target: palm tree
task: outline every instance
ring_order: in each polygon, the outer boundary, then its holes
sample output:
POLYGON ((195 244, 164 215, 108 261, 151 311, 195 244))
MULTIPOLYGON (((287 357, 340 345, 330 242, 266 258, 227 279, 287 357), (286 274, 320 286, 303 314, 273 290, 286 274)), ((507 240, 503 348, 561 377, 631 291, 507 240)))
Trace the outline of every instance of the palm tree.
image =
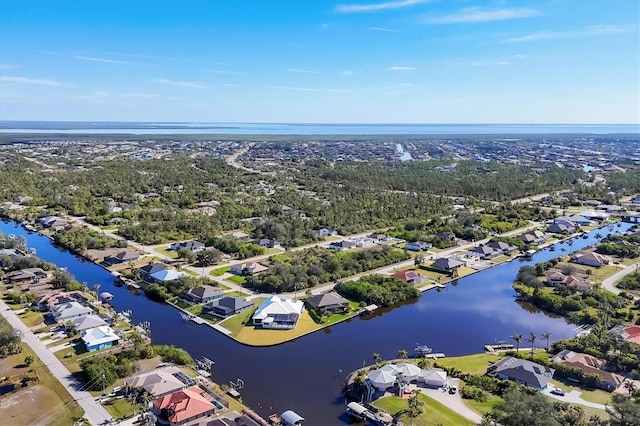
POLYGON ((382 358, 380 354, 378 353, 373 353, 372 356, 373 359, 376 364, 382 361, 382 358))
POLYGON ((422 414, 424 410, 422 406, 425 405, 423 401, 419 399, 419 393, 417 393, 407 400, 408 404, 406 411, 407 416, 411 419, 411 423, 413 426, 413 419, 418 417, 422 414))
POLYGON ((541 337, 546 340, 546 349, 548 352, 549 348, 549 341, 552 334, 551 332, 547 331, 545 331, 545 332, 541 334, 541 337))
POLYGON ((398 351, 398 355, 397 355, 399 359, 406 359, 408 358, 408 354, 407 350, 403 349, 402 349, 398 351))
POLYGON ((516 343, 516 354, 520 353, 519 352, 519 347, 521 343, 523 338, 522 334, 519 334, 517 333, 509 337, 516 343))
POLYGON ((625 381, 624 383, 624 387, 628 392, 630 397, 633 397, 635 394, 637 390, 637 388, 633 381, 625 381))
POLYGON ((537 335, 535 333, 531 332, 530 331, 529 335, 526 340, 531 343, 531 355, 533 355, 533 353, 535 346, 535 340, 537 339, 537 335))

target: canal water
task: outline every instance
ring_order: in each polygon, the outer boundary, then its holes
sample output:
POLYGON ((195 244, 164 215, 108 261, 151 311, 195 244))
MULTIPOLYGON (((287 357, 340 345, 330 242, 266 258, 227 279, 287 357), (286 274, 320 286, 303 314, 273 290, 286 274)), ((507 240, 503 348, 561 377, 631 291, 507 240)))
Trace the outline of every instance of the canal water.
POLYGON ((575 326, 560 318, 551 316, 515 301, 511 284, 521 266, 545 261, 562 254, 560 246, 569 252, 594 244, 597 231, 604 235, 629 229, 630 224, 590 232, 587 239, 575 239, 573 245, 557 244, 557 251, 543 250, 535 254, 532 261, 515 260, 461 279, 440 291, 432 290, 422 294, 420 299, 378 312, 368 317, 359 317, 278 346, 259 348, 242 345, 206 326, 183 322, 177 310, 128 291, 125 287, 115 287, 113 276, 101 267, 73 255, 39 234, 27 232, 15 222, 0 222, 0 232, 25 236, 29 247, 35 248, 39 257, 68 269, 80 281, 87 281, 90 287, 99 283, 102 291, 106 290, 114 294, 113 304, 117 311, 132 310, 133 322, 150 321, 153 343, 170 344, 186 349, 195 358, 207 357, 215 362, 212 378, 221 385, 241 378, 245 384, 242 394, 246 403, 265 417, 270 413, 293 409, 307 419, 304 425, 344 425, 344 400, 340 392, 347 373, 371 362, 374 351, 386 359, 396 357, 398 350, 405 349, 411 353, 417 343, 429 345, 434 351, 453 356, 482 352, 484 344, 506 339, 515 333, 522 334, 552 332, 552 341, 572 337, 575 326))

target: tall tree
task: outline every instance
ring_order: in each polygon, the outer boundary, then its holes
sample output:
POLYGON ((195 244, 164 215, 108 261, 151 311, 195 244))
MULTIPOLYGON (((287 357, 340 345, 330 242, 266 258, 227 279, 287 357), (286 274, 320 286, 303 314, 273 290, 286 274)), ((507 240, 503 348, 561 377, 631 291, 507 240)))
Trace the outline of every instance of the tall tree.
POLYGON ((537 338, 537 336, 534 332, 530 332, 529 336, 526 339, 527 341, 531 343, 531 355, 533 355, 534 350, 535 346, 535 342, 537 338))
POLYGON ((419 397, 422 393, 416 393, 408 399, 408 405, 406 410, 406 414, 411 420, 411 425, 413 425, 414 419, 420 416, 424 411, 423 407, 424 403, 419 397))
POLYGON ((374 361, 376 364, 382 361, 382 358, 380 354, 376 352, 375 351, 372 355, 372 357, 374 361))
POLYGON ((516 346, 516 354, 520 353, 519 352, 519 347, 522 341, 524 335, 517 333, 509 337, 515 342, 516 346))
POLYGON ((541 334, 541 337, 546 340, 546 349, 548 352, 549 348, 549 341, 552 334, 551 332, 547 331, 546 331, 541 334))
POLYGON ((402 349, 398 351, 398 355, 397 355, 399 359, 406 359, 408 358, 408 354, 407 350, 403 349, 402 349))

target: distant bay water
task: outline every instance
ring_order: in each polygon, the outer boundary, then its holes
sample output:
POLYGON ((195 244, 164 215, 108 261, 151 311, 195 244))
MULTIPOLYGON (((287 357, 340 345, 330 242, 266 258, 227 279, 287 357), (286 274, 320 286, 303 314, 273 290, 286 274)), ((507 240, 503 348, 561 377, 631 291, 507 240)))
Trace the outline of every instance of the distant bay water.
POLYGON ((410 135, 482 135, 559 134, 640 134, 640 124, 313 124, 291 123, 215 123, 193 122, 74 122, 32 121, 0 121, 0 133, 82 134, 107 134, 111 133, 143 135, 148 134, 164 134, 265 135, 395 135, 399 134, 410 135))

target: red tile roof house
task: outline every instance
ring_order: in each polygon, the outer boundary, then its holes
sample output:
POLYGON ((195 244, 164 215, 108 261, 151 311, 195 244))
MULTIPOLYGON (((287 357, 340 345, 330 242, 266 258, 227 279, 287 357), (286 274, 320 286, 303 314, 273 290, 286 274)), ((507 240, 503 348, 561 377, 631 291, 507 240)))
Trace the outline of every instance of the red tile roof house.
POLYGON ((218 409, 209 401, 203 395, 204 391, 197 386, 193 386, 188 388, 157 398, 152 401, 152 412, 156 415, 159 424, 173 426, 182 425, 196 419, 205 417, 215 413, 218 409))
POLYGON ((414 284, 415 285, 423 282, 427 279, 417 272, 410 270, 405 271, 399 271, 393 274, 392 276, 399 279, 404 281, 410 284, 414 284))
POLYGON ((579 369, 583 371, 587 374, 594 374, 600 377, 601 381, 601 387, 605 390, 612 391, 619 387, 624 380, 624 377, 612 372, 606 371, 603 369, 606 365, 606 361, 587 354, 575 352, 568 350, 562 350, 551 359, 551 362, 562 363, 571 367, 579 369))

